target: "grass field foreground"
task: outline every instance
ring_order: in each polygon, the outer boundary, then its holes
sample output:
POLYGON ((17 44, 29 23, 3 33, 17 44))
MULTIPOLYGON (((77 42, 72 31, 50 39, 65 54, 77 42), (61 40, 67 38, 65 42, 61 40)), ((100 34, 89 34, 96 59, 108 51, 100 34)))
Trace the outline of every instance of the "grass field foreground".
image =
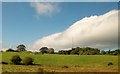
POLYGON ((17 71, 24 72, 35 72, 39 70, 40 69, 44 69, 45 71, 52 72, 69 72, 67 71, 76 72, 92 72, 90 71, 95 72, 95 71, 98 72, 117 72, 118 70, 118 56, 102 55, 67 55, 51 54, 46 54, 44 55, 31 53, 23 52, 3 52, 2 55, 2 61, 10 63, 10 58, 14 55, 18 54, 22 59, 27 56, 29 56, 33 58, 34 60, 34 64, 39 64, 37 65, 31 65, 27 66, 23 65, 13 65, 7 64, 9 65, 3 65, 3 72, 19 72, 17 71), (109 62, 111 62, 114 64, 110 66, 108 66, 108 64, 109 62))

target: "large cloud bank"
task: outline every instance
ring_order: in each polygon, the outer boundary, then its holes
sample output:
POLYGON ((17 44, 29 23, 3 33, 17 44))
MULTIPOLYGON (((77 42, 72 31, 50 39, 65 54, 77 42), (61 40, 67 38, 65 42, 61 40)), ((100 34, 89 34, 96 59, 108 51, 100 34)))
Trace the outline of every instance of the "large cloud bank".
POLYGON ((75 47, 77 46, 84 47, 88 46, 92 47, 96 47, 102 49, 109 48, 113 49, 111 48, 117 48, 118 46, 118 10, 113 10, 105 14, 98 16, 94 16, 86 17, 81 20, 78 21, 69 27, 69 28, 62 32, 54 34, 44 37, 43 38, 38 40, 33 44, 33 48, 35 49, 39 49, 39 48, 44 46, 51 47, 55 48, 56 50, 63 49, 71 48, 73 43, 74 48, 75 47))

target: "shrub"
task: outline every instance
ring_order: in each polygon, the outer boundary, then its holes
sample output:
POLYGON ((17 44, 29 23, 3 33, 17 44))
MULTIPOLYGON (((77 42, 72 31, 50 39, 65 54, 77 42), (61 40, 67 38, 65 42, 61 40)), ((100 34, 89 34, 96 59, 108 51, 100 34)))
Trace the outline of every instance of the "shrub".
POLYGON ((68 68, 68 66, 66 65, 61 68, 68 68))
POLYGON ((7 50, 5 51, 7 52, 14 52, 14 50, 10 48, 7 50))
POLYGON ((39 52, 34 52, 35 55, 39 54, 39 52))
POLYGON ((108 66, 113 65, 113 64, 114 63, 110 62, 107 64, 108 66))
POLYGON ((22 60, 19 55, 14 55, 10 60, 13 64, 18 65, 19 65, 22 60))
POLYGON ((81 67, 79 65, 75 65, 75 67, 81 67))
POLYGON ((23 64, 28 65, 32 65, 33 63, 33 58, 29 57, 25 57, 23 60, 23 64))
POLYGON ((6 62, 2 62, 4 61, 0 62, 0 64, 9 64, 6 62))

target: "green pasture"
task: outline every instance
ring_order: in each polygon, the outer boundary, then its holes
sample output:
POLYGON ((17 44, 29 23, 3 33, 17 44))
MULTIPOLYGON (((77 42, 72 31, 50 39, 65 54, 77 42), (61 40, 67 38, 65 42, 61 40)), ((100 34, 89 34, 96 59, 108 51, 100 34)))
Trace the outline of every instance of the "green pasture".
POLYGON ((33 58, 34 60, 34 64, 45 65, 57 65, 61 66, 61 65, 76 66, 82 66, 97 67, 101 67, 99 66, 103 67, 107 67, 109 65, 106 65, 110 62, 114 63, 113 64, 112 66, 117 67, 118 65, 118 56, 104 55, 67 55, 51 54, 47 54, 41 55, 43 54, 38 54, 23 52, 2 52, 2 61, 10 63, 10 58, 14 55, 18 54, 22 59, 27 56, 29 56, 33 58))

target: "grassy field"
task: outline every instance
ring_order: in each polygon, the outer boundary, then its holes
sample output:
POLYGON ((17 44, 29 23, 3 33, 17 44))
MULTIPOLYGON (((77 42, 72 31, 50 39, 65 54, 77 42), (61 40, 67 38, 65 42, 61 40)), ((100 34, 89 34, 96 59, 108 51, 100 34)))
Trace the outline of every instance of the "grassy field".
POLYGON ((45 71, 52 72, 70 72, 68 71, 75 72, 92 72, 90 71, 95 72, 117 72, 118 70, 118 56, 102 55, 66 55, 50 54, 46 54, 44 55, 31 53, 19 52, 20 53, 16 52, 3 52, 2 55, 2 61, 10 63, 10 59, 13 55, 18 54, 22 59, 27 56, 29 56, 33 58, 34 58, 34 64, 39 64, 37 65, 31 65, 27 66, 23 65, 3 65, 3 72, 19 72, 17 71, 24 72, 35 72, 40 69, 44 69, 45 71), (110 61, 111 62, 114 64, 110 66, 107 65, 110 61))

